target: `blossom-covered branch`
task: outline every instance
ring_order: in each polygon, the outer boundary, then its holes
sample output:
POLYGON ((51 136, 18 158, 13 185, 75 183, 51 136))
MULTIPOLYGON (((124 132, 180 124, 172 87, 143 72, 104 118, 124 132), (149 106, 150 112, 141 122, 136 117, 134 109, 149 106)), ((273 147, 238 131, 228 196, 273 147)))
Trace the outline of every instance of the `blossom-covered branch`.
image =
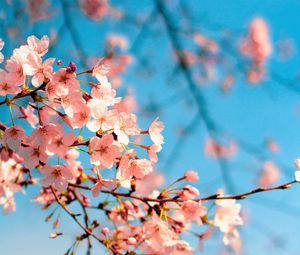
MULTIPOLYGON (((16 211, 15 194, 31 185, 40 190, 34 201, 42 204, 44 209, 56 208, 47 218, 47 222, 56 216, 53 226, 54 231, 49 237, 56 238, 64 233, 57 232, 61 216, 56 211, 58 205, 68 214, 81 229, 83 233, 78 236, 66 254, 72 254, 79 243, 86 240, 89 255, 93 246, 92 238, 103 245, 106 252, 110 254, 176 254, 191 255, 196 251, 183 237, 182 233, 190 233, 202 240, 208 238, 213 228, 223 233, 223 243, 239 252, 241 242, 238 228, 245 223, 241 213, 241 205, 236 201, 257 193, 288 188, 299 181, 299 170, 295 174, 296 180, 273 187, 269 185, 272 181, 268 180, 261 183, 261 187, 241 194, 225 195, 223 189, 210 196, 202 196, 197 188, 189 184, 198 180, 197 172, 190 170, 167 186, 162 186, 162 175, 156 171, 156 165, 159 159, 158 155, 164 143, 163 131, 165 126, 158 117, 141 129, 138 118, 132 111, 125 99, 117 96, 117 76, 132 59, 126 55, 117 55, 113 49, 116 44, 121 48, 127 48, 127 42, 116 36, 109 37, 106 58, 98 58, 96 63, 89 68, 78 71, 75 62, 63 63, 61 59, 45 58, 51 41, 47 35, 40 38, 29 36, 26 43, 15 49, 10 57, 5 58, 4 67, 0 71, 0 105, 9 118, 0 121, 0 203, 6 213, 16 211), (200 226, 206 230, 198 234, 200 226), (89 211, 96 210, 96 216, 89 211), (115 85, 110 84, 110 80, 114 80, 115 85), (80 206, 71 209, 74 204, 80 206), (108 64, 114 63, 113 68, 108 64)), ((163 1, 156 0, 156 7, 163 21, 180 69, 197 106, 198 113, 205 125, 210 138, 205 145, 206 154, 216 158, 222 170, 222 176, 229 192, 232 193, 233 184, 229 175, 226 158, 235 153, 236 147, 235 143, 229 143, 227 148, 218 142, 218 127, 208 112, 206 100, 203 93, 197 86, 189 66, 189 59, 185 54, 163 1)), ((250 35, 244 40, 243 53, 250 56, 253 66, 250 71, 252 80, 260 79, 264 72, 265 61, 270 53, 266 28, 264 22, 258 19, 250 26, 250 35), (263 49, 262 54, 253 41, 253 34, 257 33, 257 26, 263 30, 265 37, 258 43, 263 49)), ((85 13, 95 19, 101 18, 103 9, 112 11, 106 1, 96 1, 96 8, 91 10, 89 5, 83 5, 85 13)), ((63 1, 64 18, 77 48, 81 48, 69 16, 67 2, 63 1)), ((194 40, 199 44, 209 43, 199 35, 194 40)), ((266 172, 271 171, 276 172, 276 168, 271 164, 266 164, 266 172)), ((81 62, 86 63, 86 55, 78 50, 81 62)))

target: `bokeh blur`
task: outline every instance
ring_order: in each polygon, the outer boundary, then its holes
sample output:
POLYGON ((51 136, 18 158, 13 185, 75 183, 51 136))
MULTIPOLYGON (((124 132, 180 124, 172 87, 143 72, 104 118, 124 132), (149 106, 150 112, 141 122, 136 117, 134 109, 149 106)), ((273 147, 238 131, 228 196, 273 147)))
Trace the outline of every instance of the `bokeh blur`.
MULTIPOLYGON (((2 53, 9 57, 14 48, 25 42, 29 35, 50 36, 51 46, 47 56, 62 60, 64 63, 75 62, 79 72, 91 68, 97 59, 106 56, 111 67, 109 77, 118 95, 128 99, 128 106, 139 116, 141 125, 146 127, 158 116, 165 124, 165 142, 156 168, 164 177, 166 183, 180 176, 189 168, 198 171, 201 180, 196 184, 202 195, 211 195, 221 188, 228 194, 237 194, 262 186, 270 186, 293 180, 294 161, 300 154, 300 110, 299 51, 300 39, 299 20, 300 2, 296 0, 246 0, 242 1, 222 0, 114 0, 110 1, 74 0, 1 0, 0 5, 0 36, 5 43, 2 53), (261 49, 254 48, 262 41, 261 49)), ((242 242, 242 254, 299 254, 300 247, 298 235, 300 211, 299 189, 297 185, 291 189, 253 195, 242 202, 245 226, 240 227, 242 242)), ((67 215, 62 216, 60 227, 65 235, 54 240, 48 238, 53 227, 44 221, 49 212, 41 210, 41 206, 31 201, 38 193, 37 188, 28 188, 24 194, 18 193, 16 197, 17 212, 7 215, 0 215, 0 255, 64 254, 79 230, 67 215)), ((221 235, 213 232, 213 237, 204 242, 195 254, 235 254, 232 250, 224 246, 221 235)), ((9 121, 8 113, 1 109, 1 122, 9 121)), ((191 236, 187 238, 198 249, 200 241, 191 236)), ((92 254, 102 254, 103 250, 95 244, 92 254)), ((85 254, 84 247, 79 246, 76 254, 85 254)))

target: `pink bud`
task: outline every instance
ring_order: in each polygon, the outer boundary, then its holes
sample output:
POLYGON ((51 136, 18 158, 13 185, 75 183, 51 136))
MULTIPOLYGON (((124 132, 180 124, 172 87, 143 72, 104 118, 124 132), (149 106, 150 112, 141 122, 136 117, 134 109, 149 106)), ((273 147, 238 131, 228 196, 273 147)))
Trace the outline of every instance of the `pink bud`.
POLYGON ((77 67, 75 63, 74 62, 70 62, 68 67, 70 67, 71 72, 75 72, 77 69, 77 67))
POLYGON ((56 64, 57 62, 57 65, 61 66, 59 65, 62 65, 62 61, 61 60, 57 60, 56 64))
POLYGON ((110 231, 107 227, 105 227, 101 229, 101 233, 104 235, 107 235, 110 231))
POLYGON ((185 175, 184 176, 186 180, 190 182, 194 182, 198 181, 199 178, 198 173, 192 170, 185 172, 185 175))

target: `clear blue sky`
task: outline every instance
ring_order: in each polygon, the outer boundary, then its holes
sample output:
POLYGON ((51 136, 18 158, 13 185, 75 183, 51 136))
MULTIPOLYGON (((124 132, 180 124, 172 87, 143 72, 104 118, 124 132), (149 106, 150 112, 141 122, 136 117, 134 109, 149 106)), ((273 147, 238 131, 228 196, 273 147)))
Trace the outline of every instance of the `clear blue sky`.
MULTIPOLYGON (((207 134, 201 121, 197 123, 192 133, 184 139, 184 143, 179 145, 179 152, 172 161, 167 161, 176 143, 178 128, 185 127, 195 115, 195 107, 190 107, 187 102, 192 101, 184 80, 179 79, 176 83, 168 79, 174 63, 163 26, 158 22, 151 24, 151 31, 156 35, 143 38, 143 45, 134 53, 145 56, 151 64, 153 72, 145 78, 138 74, 145 68, 137 58, 123 77, 124 83, 118 94, 122 95, 128 86, 132 86, 141 108, 151 102, 164 103, 164 107, 150 118, 141 114, 141 126, 146 127, 157 114, 165 122, 166 128, 164 132, 166 143, 160 156, 161 160, 157 167, 165 174, 166 180, 174 179, 190 168, 196 169, 200 175, 200 181, 197 185, 202 194, 211 194, 224 185, 220 176, 220 171, 217 163, 203 154, 203 147, 207 134), (183 92, 179 98, 166 102, 172 95, 183 92)), ((201 88, 208 102, 208 111, 226 132, 254 145, 260 145, 265 137, 274 137, 281 147, 280 154, 268 157, 288 167, 282 171, 281 183, 293 179, 293 161, 300 153, 300 129, 299 94, 289 91, 271 79, 256 87, 250 86, 240 74, 231 92, 222 96, 214 82, 201 88)), ((221 37, 215 25, 217 24, 235 31, 245 31, 248 23, 255 16, 262 16, 269 24, 273 44, 284 38, 292 39, 296 48, 296 53, 287 62, 280 62, 275 51, 268 63, 269 69, 285 78, 292 78, 298 75, 300 62, 297 49, 300 44, 299 14, 300 10, 300 0, 246 0, 242 1, 224 0, 206 0, 186 1, 195 16, 203 21, 203 31, 217 40, 221 37)), ((300 211, 299 186, 286 191, 277 191, 266 194, 256 195, 242 202, 250 221, 241 231, 245 247, 245 254, 299 254, 298 230, 300 226, 300 211), (270 239, 284 238, 284 247, 277 249, 270 248, 270 239)), ((40 206, 30 201, 37 193, 37 189, 29 189, 25 195, 17 194, 17 213, 6 216, 0 215, 0 255, 30 255, 34 254, 59 255, 64 253, 78 230, 68 217, 63 217, 62 231, 66 233, 64 237, 53 240, 48 238, 52 226, 43 221, 49 212, 41 211, 40 206)), ((37 23, 33 26, 26 26, 23 20, 13 20, 12 7, 1 2, 0 10, 8 15, 6 20, 1 20, 0 35, 3 39, 7 39, 5 27, 21 26, 21 36, 9 43, 3 52, 7 55, 11 50, 11 46, 16 46, 29 35, 33 33, 40 36, 49 33, 53 29, 60 31, 57 47, 46 56, 61 58, 66 62, 76 60, 74 47, 70 35, 66 29, 59 30, 63 23, 59 1, 54 1, 52 9, 55 15, 51 19, 37 23)), ((87 55, 102 57, 105 36, 109 34, 116 33, 125 35, 132 42, 139 32, 134 26, 126 24, 121 25, 109 18, 97 23, 90 21, 79 10, 71 10, 72 21, 87 55)), ((230 171, 237 192, 243 192, 256 186, 257 175, 260 168, 259 162, 240 150, 230 162, 230 171)), ((112 5, 127 11, 131 15, 147 15, 153 9, 152 1, 145 0, 141 1, 127 0, 123 1, 112 1, 112 5)), ((204 254, 218 254, 222 238, 220 235, 204 244, 204 254)), ((1 121, 6 120, 6 116, 1 115, 1 121)), ((171 7, 173 1, 166 1, 171 7)), ((78 254, 85 254, 80 249, 78 254)))

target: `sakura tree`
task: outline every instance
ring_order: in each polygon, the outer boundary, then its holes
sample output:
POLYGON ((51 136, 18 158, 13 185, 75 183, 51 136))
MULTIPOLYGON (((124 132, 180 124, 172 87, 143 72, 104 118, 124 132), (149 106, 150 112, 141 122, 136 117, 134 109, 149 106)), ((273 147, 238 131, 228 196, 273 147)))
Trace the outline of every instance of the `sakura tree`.
MULTIPOLYGON (((26 37, 21 30, 9 28, 1 41, 0 104, 3 114, 1 118, 0 204, 5 214, 15 212, 19 206, 15 199, 30 189, 36 191, 33 200, 47 212, 46 221, 52 223, 52 229, 49 235, 53 243, 67 236, 63 223, 69 217, 78 228, 70 244, 65 245, 65 254, 77 254, 79 247, 84 247, 86 254, 193 254, 205 252, 206 244, 210 240, 224 248, 227 253, 239 254, 243 253, 243 236, 240 230, 248 228, 247 210, 243 211, 241 201, 255 194, 288 189, 300 180, 300 162, 295 156, 295 175, 287 171, 286 182, 282 180, 284 169, 289 169, 274 156, 279 150, 279 144, 272 138, 267 137, 260 146, 255 146, 233 129, 227 129, 229 123, 220 123, 209 103, 205 85, 217 83, 217 91, 226 96, 233 90, 235 81, 241 78, 253 87, 258 87, 269 79, 298 94, 296 86, 268 68, 269 57, 278 49, 273 46, 269 24, 261 17, 254 17, 243 34, 232 31, 220 32, 215 39, 196 29, 198 22, 183 1, 176 1, 177 13, 169 1, 152 1, 151 10, 147 15, 135 16, 120 3, 115 5, 103 0, 61 1, 59 5, 46 1, 27 1, 26 5, 27 11, 18 22, 29 22, 33 25, 59 17, 63 22, 60 30, 38 33, 26 37), (153 39, 162 28, 164 33, 162 50, 170 49, 168 70, 164 74, 169 83, 182 83, 171 96, 157 95, 163 99, 161 103, 153 102, 150 97, 138 93, 135 98, 132 87, 124 89, 129 81, 125 74, 130 73, 130 84, 143 79, 138 74, 147 78, 153 75, 153 66, 159 65, 146 49, 141 54, 145 34, 153 39), (105 37, 102 54, 88 53, 89 45, 85 46, 72 12, 77 12, 90 22, 98 24, 109 18, 119 26, 134 26, 140 30, 136 38, 132 41, 117 33, 110 33, 105 37), (206 131, 200 135, 203 149, 199 153, 214 161, 221 176, 215 177, 215 165, 211 165, 202 176, 190 162, 193 152, 186 144, 189 137, 201 123, 206 131), (238 188, 240 176, 230 170, 235 167, 233 159, 240 151, 255 159, 260 170, 254 184, 242 189, 238 188), (174 119, 169 118, 172 114, 185 123, 178 127, 173 149, 168 144, 168 140, 174 137, 174 119), (163 181, 164 170, 171 171, 182 154, 184 159, 182 172, 174 171, 163 181), (181 100, 186 101, 184 106, 173 112, 167 106, 181 100), (65 43, 63 51, 59 45, 66 30, 72 43, 65 43), (173 126, 173 133, 164 137, 164 129, 173 126), (130 68, 137 60, 139 65, 133 72, 130 68), (195 117, 183 116, 186 106, 188 115, 193 112, 195 117), (174 21, 179 14, 183 24, 174 21), (199 176, 203 183, 197 184, 199 176)), ((8 0, 7 5, 13 10, 19 8, 8 0)), ((164 94, 162 87, 156 94, 164 94)), ((258 215, 261 220, 269 215, 258 215)), ((212 25, 205 21, 208 28, 212 25)))

